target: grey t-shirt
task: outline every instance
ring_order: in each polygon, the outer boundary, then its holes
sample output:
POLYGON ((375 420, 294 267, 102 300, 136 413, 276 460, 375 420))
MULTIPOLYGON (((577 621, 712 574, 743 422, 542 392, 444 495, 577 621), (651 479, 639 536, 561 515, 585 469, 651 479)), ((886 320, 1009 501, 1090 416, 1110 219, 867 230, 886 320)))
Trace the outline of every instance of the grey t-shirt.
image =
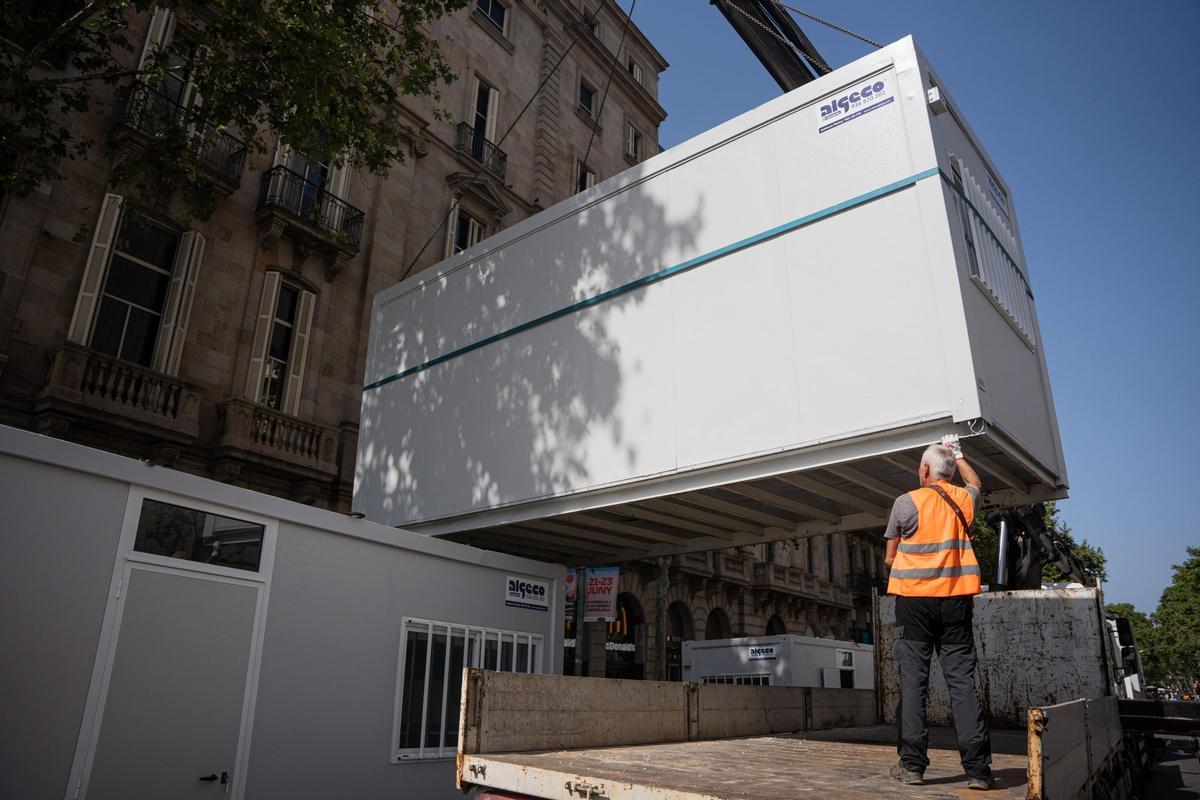
MULTIPOLYGON (((894 502, 884 534, 885 539, 891 539, 899 537, 906 538, 915 533, 918 527, 918 511, 909 493, 905 493, 897 498, 894 502)), ((979 501, 979 491, 974 487, 968 485, 964 487, 971 497, 973 504, 977 509, 979 501)))

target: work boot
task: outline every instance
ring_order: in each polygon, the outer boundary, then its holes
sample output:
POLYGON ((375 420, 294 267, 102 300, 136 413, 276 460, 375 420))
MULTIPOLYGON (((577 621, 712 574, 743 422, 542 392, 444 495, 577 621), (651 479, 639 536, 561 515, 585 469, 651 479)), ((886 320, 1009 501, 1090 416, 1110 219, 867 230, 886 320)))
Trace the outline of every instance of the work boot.
POLYGON ((995 780, 993 775, 989 773, 982 776, 968 776, 967 788, 973 790, 986 791, 995 787, 995 780))
POLYGON ((889 776, 893 779, 907 785, 924 785, 923 773, 906 768, 902 762, 898 762, 890 768, 889 776))

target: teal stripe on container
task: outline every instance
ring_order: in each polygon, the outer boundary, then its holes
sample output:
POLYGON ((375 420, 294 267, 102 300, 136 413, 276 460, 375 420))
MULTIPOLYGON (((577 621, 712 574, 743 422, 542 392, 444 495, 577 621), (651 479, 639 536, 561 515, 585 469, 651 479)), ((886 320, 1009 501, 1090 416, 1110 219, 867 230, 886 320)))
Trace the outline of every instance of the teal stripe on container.
POLYGON ((940 174, 939 168, 933 167, 903 179, 748 237, 675 265, 647 275, 475 342, 453 350, 410 368, 367 384, 363 387, 364 391, 372 390, 421 372, 486 346, 568 315, 695 268, 730 254, 737 252, 915 184, 919 181, 940 174))

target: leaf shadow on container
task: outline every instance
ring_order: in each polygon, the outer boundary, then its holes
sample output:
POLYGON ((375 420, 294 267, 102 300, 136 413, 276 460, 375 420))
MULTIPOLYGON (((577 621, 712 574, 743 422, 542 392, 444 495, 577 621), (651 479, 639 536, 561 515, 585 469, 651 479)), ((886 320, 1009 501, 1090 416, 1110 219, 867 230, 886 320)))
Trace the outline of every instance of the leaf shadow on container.
MULTIPOLYGON (((660 384, 644 380, 667 367, 678 342, 667 288, 669 280, 573 312, 364 392, 355 483, 356 507, 388 524, 401 525, 557 494, 579 486, 595 485, 632 469, 657 471, 674 467, 674 431, 630 431, 647 403, 672 403, 674 387, 667 373, 660 384)), ((692 210, 673 214, 640 183, 624 188, 622 201, 586 204, 498 248, 491 239, 465 252, 450 269, 421 275, 372 324, 390 326, 376 333, 367 381, 393 375, 678 263, 678 254, 691 252, 704 222, 702 199, 678 204, 692 210)))

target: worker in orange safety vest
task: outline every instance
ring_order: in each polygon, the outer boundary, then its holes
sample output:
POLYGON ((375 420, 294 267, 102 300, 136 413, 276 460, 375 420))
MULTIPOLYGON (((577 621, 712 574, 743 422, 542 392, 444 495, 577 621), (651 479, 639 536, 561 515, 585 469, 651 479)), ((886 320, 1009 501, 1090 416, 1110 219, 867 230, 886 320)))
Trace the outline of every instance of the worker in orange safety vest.
POLYGON ((970 532, 982 485, 977 473, 966 461, 957 436, 949 436, 924 451, 917 475, 922 486, 895 499, 885 533, 887 548, 885 561, 891 568, 888 593, 896 596, 894 653, 900 677, 900 697, 897 708, 899 762, 891 768, 890 777, 908 785, 921 785, 929 762, 926 704, 931 658, 937 652, 948 688, 962 765, 971 789, 985 790, 992 787, 990 738, 976 692, 976 661, 972 625, 973 599, 981 590, 980 568, 972 547, 970 532), (966 484, 962 488, 949 482, 957 469, 966 484))

